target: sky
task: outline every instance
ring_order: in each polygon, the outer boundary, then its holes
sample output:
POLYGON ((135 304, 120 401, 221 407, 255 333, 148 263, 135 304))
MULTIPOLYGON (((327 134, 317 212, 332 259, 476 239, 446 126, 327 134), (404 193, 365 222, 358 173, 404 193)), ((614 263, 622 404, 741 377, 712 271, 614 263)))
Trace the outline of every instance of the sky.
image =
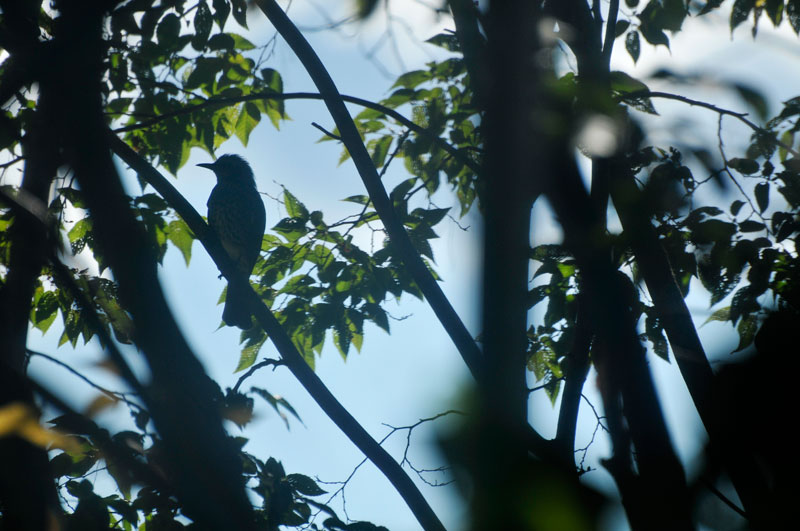
MULTIPOLYGON (((391 336, 367 324, 363 349, 343 359, 328 340, 315 369, 333 393, 377 440, 386 436, 391 426, 406 426, 460 405, 461 394, 471 379, 459 356, 428 306, 408 295, 386 307, 393 316, 391 336)), ((354 212, 353 206, 337 199, 365 192, 351 161, 337 166, 342 147, 334 142, 317 143, 321 135, 311 121, 331 130, 333 124, 322 102, 290 101, 285 105, 292 121, 282 123, 279 132, 265 121, 253 132, 247 147, 232 139, 218 153, 239 153, 251 163, 267 209, 267 230, 287 214, 277 199, 284 185, 312 210, 323 210, 329 222, 354 212)), ((418 2, 398 0, 391 25, 381 13, 363 26, 344 26, 336 30, 317 31, 330 4, 294 1, 288 14, 302 28, 342 93, 377 100, 389 94, 394 77, 442 54, 438 48, 419 43, 451 24, 447 19, 438 19, 418 2), (397 50, 386 40, 388 27, 395 31, 397 50)), ((642 57, 634 66, 619 41, 611 64, 636 76, 644 76, 665 65, 680 71, 707 73, 721 79, 740 78, 768 91, 773 102, 788 99, 800 80, 784 64, 798 59, 796 39, 785 27, 773 33, 763 21, 755 45, 746 22, 732 41, 725 19, 714 22, 690 20, 668 50, 643 44, 642 57)), ((274 455, 289 472, 300 472, 330 483, 347 479, 363 458, 319 409, 287 370, 262 369, 244 384, 263 388, 290 401, 304 422, 289 418, 290 427, 262 401, 256 400, 256 419, 241 434, 251 439, 245 449, 263 458, 274 455)), ((219 326, 222 307, 216 303, 224 284, 202 247, 195 245, 189 267, 175 249, 169 249, 160 272, 162 284, 178 323, 207 371, 225 388, 234 386, 240 374, 233 374, 239 358, 238 330, 219 326)), ((474 213, 458 221, 467 231, 447 219, 437 228, 440 238, 432 243, 443 290, 473 335, 480 333, 480 219, 474 213)), ((359 468, 344 490, 347 515, 354 520, 368 520, 395 530, 414 530, 420 527, 386 479, 369 463, 359 468)), ((676 366, 650 356, 650 363, 676 448, 690 473, 704 442, 698 419, 676 366)), ((96 365, 102 354, 96 344, 56 350, 60 329, 59 321, 46 336, 32 329, 29 347, 56 355, 99 382, 114 387, 118 382, 96 365)), ((194 164, 211 161, 208 154, 196 149, 173 183, 202 215, 215 177, 194 164)), ((31 375, 65 394, 79 410, 97 395, 62 369, 36 356, 31 363, 31 375)), ((446 418, 413 430, 409 455, 417 468, 434 468, 445 464, 435 441, 451 421, 446 418)), ((465 528, 466 506, 453 485, 433 488, 417 482, 448 530, 465 528)), ((693 120, 695 125, 678 129, 683 139, 715 134, 716 117, 707 112, 658 101, 656 107, 668 121, 693 120)), ((316 90, 286 45, 279 39, 268 65, 282 73, 286 92, 316 90)), ((704 345, 720 359, 726 358, 737 342, 729 324, 713 323, 699 328, 704 345)), ((544 395, 534 395, 530 410, 531 422, 545 437, 554 435, 556 409, 544 395)), ((536 206, 533 243, 557 242, 558 234, 545 206, 536 206)), ((275 32, 258 11, 249 12, 250 32, 241 32, 257 45, 266 42, 275 32)), ((713 98, 718 105, 741 110, 743 103, 709 86, 694 86, 682 92, 690 96, 713 98)), ((688 302, 699 326, 710 313, 697 281, 688 302)), ((590 409, 583 406, 576 447, 590 441, 596 423, 590 409)), ((120 405, 99 415, 98 421, 112 427, 125 428, 126 410, 120 405)), ((590 449, 586 464, 596 468, 609 449, 601 434, 590 449)), ((385 446, 397 459, 403 455, 407 434, 401 431, 388 440, 385 446)), ((600 469, 583 476, 590 484, 606 491, 612 488, 607 474, 600 469)), ((385 178, 388 190, 407 176, 400 165, 394 165, 385 178)), ((743 130, 734 128, 725 141, 731 151, 742 145, 743 130)), ((608 515, 606 529, 625 529, 618 512, 608 515)), ((434 198, 439 206, 455 205, 455 199, 444 190, 434 198)), ((600 407, 591 376, 585 394, 600 407)), ((129 171, 125 179, 131 193, 140 193, 129 171)), ((274 348, 267 343, 260 356, 278 357, 274 348)), ((448 481, 449 474, 429 476, 431 480, 448 481)), ((342 510, 341 493, 331 505, 342 510)), ((667 139, 675 130, 657 133, 667 139)))

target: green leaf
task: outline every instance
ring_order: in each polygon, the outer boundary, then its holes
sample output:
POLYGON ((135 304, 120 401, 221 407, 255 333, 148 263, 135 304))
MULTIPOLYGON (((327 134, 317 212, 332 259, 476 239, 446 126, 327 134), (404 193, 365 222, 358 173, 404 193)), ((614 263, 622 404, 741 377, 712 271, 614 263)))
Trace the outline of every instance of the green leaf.
POLYGON ((626 35, 625 44, 626 49, 631 57, 635 64, 638 60, 640 55, 640 40, 638 31, 631 31, 626 35))
POLYGON ((275 70, 271 68, 265 68, 261 70, 261 77, 268 87, 276 92, 281 93, 283 92, 283 85, 282 78, 279 73, 275 70))
POLYGON ((255 45, 250 41, 244 37, 236 33, 227 33, 232 38, 234 42, 234 46, 237 51, 247 51, 255 49, 255 45))
POLYGON ((264 335, 261 339, 245 346, 241 352, 239 361, 234 371, 234 373, 244 370, 250 367, 255 363, 258 353, 268 337, 264 335))
POLYGON ((59 305, 58 298, 54 292, 46 290, 38 300, 33 311, 33 322, 35 327, 39 329, 44 333, 48 330, 56 318, 59 305))
POLYGON ((181 252, 188 267, 190 262, 192 246, 194 241, 194 236, 186 223, 181 219, 170 221, 168 226, 167 237, 181 252))
POLYGON ((741 319, 737 327, 737 331, 740 339, 737 348, 732 352, 738 352, 746 348, 753 343, 758 327, 758 319, 756 315, 752 314, 741 319))
POLYGON ((424 70, 415 70, 404 74, 399 77, 392 87, 414 88, 422 83, 431 79, 431 72, 424 70))
POLYGON ((365 205, 369 204, 370 202, 369 196, 365 195, 354 195, 346 198, 341 201, 345 201, 365 205))
POLYGON ((730 320, 730 314, 731 308, 729 306, 717 310, 711 314, 701 326, 713 321, 720 321, 724 322, 730 320))
POLYGON ((763 213, 767 208, 769 204, 769 195, 770 187, 768 183, 758 183, 754 189, 754 193, 757 203, 759 207, 760 213, 763 213))
POLYGON ((244 146, 247 146, 250 134, 260 120, 260 113, 253 102, 246 102, 240 112, 237 121, 234 132, 244 146))
POLYGON ((83 218, 74 224, 74 226, 68 231, 68 238, 70 243, 74 243, 86 236, 88 232, 91 228, 91 223, 88 218, 83 218))
POLYGON ((372 160, 376 167, 379 168, 383 166, 385 160, 394 137, 386 135, 375 141, 372 156, 372 160))
POLYGON ((292 218, 303 220, 303 222, 307 221, 309 217, 309 213, 304 204, 300 202, 297 198, 286 189, 284 187, 284 204, 288 214, 292 218))
POLYGON ((440 47, 452 52, 460 53, 460 44, 456 35, 449 33, 441 33, 425 41, 426 42, 440 47))

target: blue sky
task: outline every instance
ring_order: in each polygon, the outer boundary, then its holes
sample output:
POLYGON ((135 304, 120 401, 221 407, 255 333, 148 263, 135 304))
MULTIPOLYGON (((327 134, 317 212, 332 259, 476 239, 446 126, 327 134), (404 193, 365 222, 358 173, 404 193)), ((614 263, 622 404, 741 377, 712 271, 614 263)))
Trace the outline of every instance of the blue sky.
MULTIPOLYGON (((470 378, 460 358, 426 304, 408 296, 386 307, 394 317, 391 336, 368 324, 363 349, 343 360, 329 342, 317 362, 317 372, 343 404, 377 440, 389 432, 384 423, 402 427, 454 407, 470 378)), ((251 162, 259 191, 278 198, 283 184, 312 210, 323 210, 329 222, 353 212, 353 205, 337 200, 365 191, 350 161, 337 165, 342 148, 335 142, 316 143, 321 133, 310 124, 314 120, 330 131, 333 125, 322 102, 293 100, 285 106, 292 119, 277 131, 266 121, 256 128, 245 148, 234 138, 217 153, 239 153, 251 162)), ((732 42, 725 20, 710 26, 707 21, 688 21, 685 32, 673 40, 671 52, 643 44, 642 58, 635 68, 619 42, 613 63, 633 75, 645 75, 663 64, 687 71, 712 72, 721 79, 740 78, 768 90, 775 102, 790 98, 799 76, 790 78, 782 60, 797 60, 797 52, 783 45, 787 27, 774 35, 764 23, 755 46, 746 28, 740 28, 732 42), (781 75, 785 83, 772 82, 781 75)), ((345 480, 363 457, 331 423, 286 370, 263 369, 246 383, 285 397, 300 412, 304 425, 290 418, 291 429, 262 401, 256 401, 257 418, 242 434, 250 439, 247 450, 262 457, 273 456, 283 462, 287 472, 301 472, 326 481, 345 480)), ((224 285, 215 267, 198 244, 188 268, 177 250, 169 250, 161 270, 161 281, 183 332, 208 371, 224 388, 233 386, 239 375, 233 373, 239 358, 238 329, 218 328, 222 307, 215 304, 224 285)), ((378 17, 363 28, 347 27, 339 31, 308 32, 307 36, 343 93, 375 100, 388 95, 392 80, 366 56, 372 44, 385 35, 385 20, 378 17)), ((471 228, 466 232, 446 219, 437 230, 441 238, 433 242, 437 269, 445 280, 441 287, 473 334, 479 333, 480 220, 472 214, 459 222, 471 228)), ((398 531, 418 529, 418 524, 388 482, 368 463, 359 469, 345 491, 347 512, 352 519, 369 520, 398 531)), ((651 364, 679 455, 691 464, 703 444, 698 420, 676 367, 651 356, 651 364)), ((394 2, 408 25, 393 21, 403 66, 410 71, 441 52, 433 46, 411 43, 409 32, 424 41, 448 23, 430 18, 417 2, 394 2)), ((212 173, 194 166, 211 158, 197 149, 173 182, 202 215, 214 180, 212 173)), ((64 393, 81 409, 96 395, 61 369, 34 357, 31 366, 32 375, 64 393)), ((449 530, 464 527, 465 507, 453 486, 434 488, 420 487, 449 530)), ((435 468, 444 464, 435 443, 438 430, 447 428, 447 419, 414 430, 410 455, 416 467, 435 468)), ((282 73, 286 92, 315 90, 291 52, 280 40, 268 65, 282 73)), ((57 351, 63 360, 107 385, 116 386, 114 378, 96 365, 101 353, 95 343, 73 350, 67 346, 57 351)), ((696 121, 702 135, 714 135, 717 117, 704 111, 656 101, 656 106, 670 121, 679 115, 696 121)), ((724 358, 736 345, 729 324, 712 323, 700 329, 705 346, 724 358)), ((533 395, 530 420, 546 436, 554 434, 554 410, 543 395, 533 395)), ((559 236, 544 207, 536 207, 534 242, 554 241, 559 236)), ((259 12, 250 11, 250 33, 241 32, 259 46, 275 33, 259 12)), ((302 28, 320 24, 319 14, 307 3, 295 2, 289 14, 302 28)), ((61 329, 58 322, 46 337, 33 329, 29 346, 53 355, 61 329)), ((706 86, 688 89, 692 96, 713 98, 720 105, 742 110, 742 103, 706 86)), ((699 282, 693 285, 689 304, 701 325, 709 313, 699 282)), ((404 72, 389 42, 374 54, 394 76, 404 72)), ((588 443, 595 424, 591 410, 583 408, 576 447, 588 443)), ((265 195, 268 229, 286 215, 281 205, 265 195)), ((97 420, 121 428, 127 420, 123 406, 103 413, 97 420)), ((609 449, 601 433, 586 459, 593 469, 609 449)), ((397 433, 385 445, 394 456, 402 457, 406 433, 397 433)), ((601 470, 584 476, 592 484, 608 490, 609 475, 601 470)), ((400 165, 393 166, 385 178, 388 189, 407 176, 400 165)), ((736 127, 727 141, 731 150, 746 137, 736 127)), ((454 198, 444 191, 434 198, 439 206, 455 205, 454 198)), ((585 393, 600 406, 590 377, 585 393)), ((267 344, 259 356, 278 357, 273 347, 267 344)), ((131 192, 138 193, 134 180, 127 176, 131 192)), ((341 496, 332 505, 341 510, 341 496)))

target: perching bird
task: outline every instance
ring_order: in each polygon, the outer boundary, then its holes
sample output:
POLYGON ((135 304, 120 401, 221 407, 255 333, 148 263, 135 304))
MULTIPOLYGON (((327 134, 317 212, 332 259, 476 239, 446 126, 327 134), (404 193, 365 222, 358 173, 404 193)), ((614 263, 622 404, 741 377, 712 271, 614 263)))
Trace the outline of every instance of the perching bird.
MULTIPOLYGON (((203 163, 198 166, 210 169, 216 174, 217 182, 207 202, 209 224, 216 233, 223 246, 235 263, 240 272, 244 273, 244 278, 248 279, 258 258, 265 229, 266 215, 264 206, 256 187, 252 170, 247 162, 238 155, 228 154, 220 157, 213 163, 203 163)), ((252 324, 250 314, 245 303, 246 290, 249 286, 234 280, 229 282, 222 319, 227 325, 249 330, 252 324)))

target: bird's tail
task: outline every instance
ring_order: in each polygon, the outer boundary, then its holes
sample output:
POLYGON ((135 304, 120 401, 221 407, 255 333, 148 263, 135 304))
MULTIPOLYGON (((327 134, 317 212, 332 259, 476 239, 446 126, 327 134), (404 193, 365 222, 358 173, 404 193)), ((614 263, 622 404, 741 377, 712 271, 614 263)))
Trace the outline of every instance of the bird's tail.
POLYGON ((250 287, 239 281, 231 281, 228 285, 225 304, 222 317, 227 326, 235 326, 244 330, 249 329, 252 325, 251 315, 247 305, 246 290, 250 287))

